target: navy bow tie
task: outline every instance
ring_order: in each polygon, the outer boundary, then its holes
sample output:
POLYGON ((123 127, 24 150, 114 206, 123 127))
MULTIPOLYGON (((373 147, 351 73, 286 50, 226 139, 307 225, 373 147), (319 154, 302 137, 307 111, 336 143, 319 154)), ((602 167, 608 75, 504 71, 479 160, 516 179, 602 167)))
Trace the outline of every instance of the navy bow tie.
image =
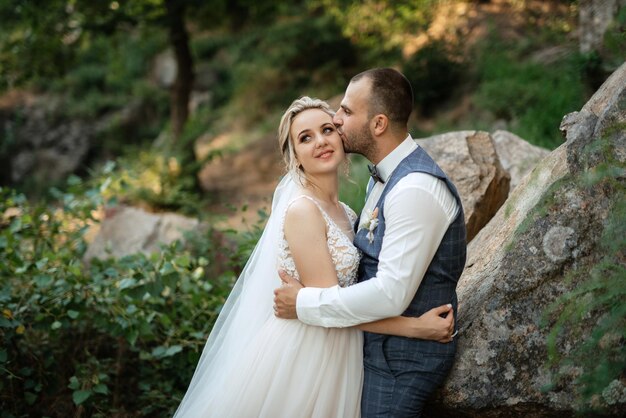
POLYGON ((382 184, 386 183, 385 182, 380 176, 377 169, 375 165, 368 165, 368 167, 370 174, 372 178, 375 182, 379 182, 382 184))

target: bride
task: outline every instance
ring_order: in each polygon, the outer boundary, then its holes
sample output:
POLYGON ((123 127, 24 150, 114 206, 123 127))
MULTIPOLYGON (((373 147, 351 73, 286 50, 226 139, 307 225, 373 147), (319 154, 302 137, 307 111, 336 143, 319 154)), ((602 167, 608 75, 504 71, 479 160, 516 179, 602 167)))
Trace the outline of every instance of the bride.
POLYGON ((310 326, 295 320, 278 319, 272 314, 273 289, 281 285, 277 270, 282 269, 306 286, 327 287, 336 285, 349 286, 356 281, 360 254, 352 243, 357 216, 349 207, 338 200, 338 169, 346 160, 341 139, 332 121, 333 113, 324 101, 303 97, 294 101, 281 119, 279 130, 279 146, 288 171, 274 192, 271 215, 261 237, 230 295, 209 337, 187 392, 175 413, 175 417, 193 418, 300 417, 359 417, 363 370, 361 330, 417 338, 428 338, 420 333, 419 318, 398 317, 381 320, 354 328, 326 328, 310 326))

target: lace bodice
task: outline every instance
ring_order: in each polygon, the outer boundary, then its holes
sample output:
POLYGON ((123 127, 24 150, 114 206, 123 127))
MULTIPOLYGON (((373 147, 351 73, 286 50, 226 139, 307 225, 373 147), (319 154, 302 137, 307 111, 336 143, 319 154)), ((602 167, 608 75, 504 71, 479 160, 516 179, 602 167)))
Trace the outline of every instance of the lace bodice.
MULTIPOLYGON (((318 207, 326 222, 327 226, 327 243, 329 251, 337 273, 338 281, 340 286, 345 287, 355 283, 357 278, 357 274, 360 257, 360 252, 353 244, 351 238, 347 236, 326 212, 322 208, 320 204, 313 198, 305 195, 302 195, 295 198, 289 203, 288 207, 296 200, 302 198, 306 198, 312 201, 318 207)), ((282 234, 279 242, 278 261, 279 268, 286 271, 290 276, 299 280, 299 276, 288 243, 285 238, 284 231, 284 225, 286 211, 283 215, 281 227, 282 234)), ((356 220, 357 216, 353 210, 341 202, 341 204, 346 212, 352 225, 356 220)))

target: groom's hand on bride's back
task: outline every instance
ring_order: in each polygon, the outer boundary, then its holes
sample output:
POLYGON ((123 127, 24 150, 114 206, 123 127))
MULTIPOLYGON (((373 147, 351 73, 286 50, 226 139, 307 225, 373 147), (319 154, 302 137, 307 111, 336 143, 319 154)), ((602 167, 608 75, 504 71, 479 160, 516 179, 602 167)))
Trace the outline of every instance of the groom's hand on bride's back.
POLYGON ((297 319, 296 303, 298 291, 303 287, 299 281, 290 276, 284 271, 280 270, 279 273, 280 278, 284 285, 274 290, 275 297, 274 298, 274 315, 283 319, 297 319))

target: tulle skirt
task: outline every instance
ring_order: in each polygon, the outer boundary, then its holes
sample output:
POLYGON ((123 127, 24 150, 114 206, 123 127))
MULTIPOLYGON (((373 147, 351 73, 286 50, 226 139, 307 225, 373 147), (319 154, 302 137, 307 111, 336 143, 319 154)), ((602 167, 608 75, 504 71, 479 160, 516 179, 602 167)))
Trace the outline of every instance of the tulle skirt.
POLYGON ((216 390, 207 402, 202 417, 231 418, 299 418, 345 418, 360 418, 360 403, 363 373, 362 350, 363 337, 360 331, 352 328, 340 329, 329 329, 306 325, 297 320, 284 320, 271 317, 246 349, 221 387, 216 390))

